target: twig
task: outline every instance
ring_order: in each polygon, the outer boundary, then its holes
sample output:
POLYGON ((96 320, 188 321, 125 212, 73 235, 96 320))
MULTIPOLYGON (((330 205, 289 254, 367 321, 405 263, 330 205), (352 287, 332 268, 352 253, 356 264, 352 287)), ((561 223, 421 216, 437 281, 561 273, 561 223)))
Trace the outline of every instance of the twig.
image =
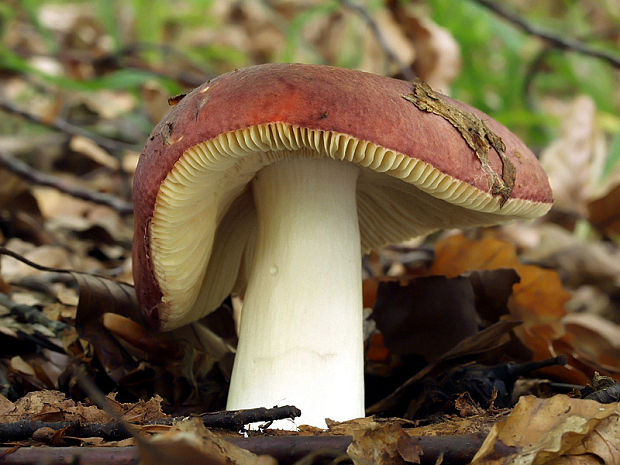
POLYGON ((64 273, 69 274, 75 271, 55 268, 42 265, 33 262, 26 258, 22 256, 16 252, 1 246, 0 247, 0 255, 4 255, 9 256, 27 265, 40 271, 52 272, 59 273, 64 273))
MULTIPOLYGON (((55 421, 51 422, 28 420, 21 420, 16 422, 0 423, 0 442, 7 442, 28 439, 38 429, 45 427, 57 430, 67 429, 66 434, 71 436, 82 437, 99 437, 109 440, 119 440, 131 437, 131 433, 126 427, 126 422, 112 421, 108 423, 88 423, 76 421, 55 421)), ((200 417, 206 427, 236 431, 243 429, 244 425, 255 422, 265 422, 298 417, 302 414, 298 409, 292 406, 269 408, 260 408, 232 411, 223 411, 206 414, 200 417)), ((171 425, 183 419, 179 418, 167 418, 139 425, 141 426, 160 425, 171 425)), ((103 394, 95 402, 99 405, 104 398, 103 394)), ((93 392, 88 392, 89 397, 93 398, 93 392)))
MULTIPOLYGON (((142 63, 132 65, 138 69, 147 71, 161 77, 168 79, 172 79, 184 86, 193 88, 197 87, 207 80, 214 76, 206 72, 201 65, 196 62, 188 55, 168 44, 162 44, 143 42, 137 42, 126 46, 110 57, 117 62, 119 67, 127 68, 129 65, 123 65, 124 58, 133 56, 145 51, 155 51, 160 53, 165 57, 164 63, 168 62, 168 57, 175 57, 189 66, 189 70, 179 66, 165 66, 165 71, 152 69, 142 63), (179 69, 176 73, 172 70, 179 69)), ((107 58, 103 56, 103 61, 107 58)))
POLYGON ((523 85, 522 90, 525 102, 528 109, 533 110, 536 108, 532 94, 534 81, 536 76, 543 67, 545 61, 553 49, 548 46, 544 46, 537 54, 534 58, 528 65, 523 81, 523 85))
POLYGON ((64 330, 69 329, 69 325, 61 321, 51 320, 45 316, 46 315, 37 308, 27 305, 14 302, 4 293, 0 293, 0 305, 1 305, 7 308, 21 321, 34 324, 39 324, 49 329, 57 336, 61 336, 64 330))
POLYGON ((620 57, 614 55, 603 50, 593 48, 586 44, 573 38, 565 38, 531 24, 518 15, 502 6, 501 2, 489 0, 472 0, 513 24, 524 31, 530 34, 538 37, 558 48, 572 51, 604 60, 615 67, 620 68, 620 57))
POLYGON ((297 408, 293 406, 281 406, 270 408, 256 408, 232 411, 221 411, 212 413, 208 413, 200 416, 204 424, 208 427, 229 429, 237 431, 242 429, 244 425, 257 422, 267 422, 285 419, 293 419, 301 415, 301 411, 297 408))
POLYGON ((383 50, 388 60, 396 64, 400 72, 406 80, 412 81, 416 77, 412 70, 397 57, 388 44, 381 30, 376 22, 364 8, 350 0, 340 0, 340 4, 359 15, 366 23, 374 35, 379 45, 383 50))
POLYGON ((8 442, 24 440, 32 437, 33 433, 40 428, 49 428, 55 430, 65 430, 64 435, 83 438, 86 437, 100 437, 106 440, 120 440, 130 437, 123 425, 115 422, 105 423, 88 423, 61 421, 52 422, 29 420, 18 421, 5 423, 0 423, 0 440, 5 443, 8 442))
MULTIPOLYGON (((50 464, 60 464, 71 463, 72 458, 84 465, 110 463, 127 465, 136 463, 138 452, 135 447, 24 447, 17 450, 6 448, 0 448, 0 462, 4 464, 21 465, 44 462, 50 464)), ((275 458, 280 465, 293 464, 308 455, 321 450, 344 454, 351 441, 351 436, 295 436, 280 436, 236 437, 225 439, 237 446, 259 455, 269 455, 275 458)), ((443 456, 443 463, 458 464, 468 464, 484 440, 486 434, 469 434, 450 436, 413 436, 406 440, 419 444, 424 452, 420 458, 422 464, 435 464, 443 456)), ((496 447, 497 456, 507 455, 511 450, 500 442, 496 447)))
POLYGON ((70 196, 110 207, 116 211, 121 215, 129 215, 133 213, 133 208, 132 204, 114 196, 107 194, 84 188, 69 186, 65 184, 58 178, 38 171, 17 159, 6 154, 0 153, 0 166, 15 174, 26 181, 39 185, 53 188, 70 196))
POLYGON ((61 119, 57 118, 52 121, 47 121, 43 118, 16 107, 13 104, 0 99, 0 110, 20 117, 24 119, 56 130, 74 136, 80 136, 88 138, 92 140, 98 145, 103 148, 114 151, 131 150, 135 151, 138 146, 131 144, 97 135, 61 119))

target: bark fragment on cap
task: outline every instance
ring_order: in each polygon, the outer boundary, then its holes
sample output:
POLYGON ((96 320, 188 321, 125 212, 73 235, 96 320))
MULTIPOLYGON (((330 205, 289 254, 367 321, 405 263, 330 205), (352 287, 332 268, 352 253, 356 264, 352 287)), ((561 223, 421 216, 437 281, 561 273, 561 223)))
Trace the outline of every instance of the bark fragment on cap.
POLYGON ((491 131, 483 121, 472 113, 466 112, 443 100, 423 80, 417 79, 413 82, 413 93, 402 96, 421 110, 439 115, 456 128, 480 161, 481 168, 489 177, 489 189, 493 195, 500 195, 502 199, 500 206, 503 206, 510 196, 514 187, 516 176, 516 167, 506 155, 506 146, 501 137, 491 131), (491 148, 495 150, 502 162, 502 169, 501 176, 493 169, 489 162, 489 152, 491 148))

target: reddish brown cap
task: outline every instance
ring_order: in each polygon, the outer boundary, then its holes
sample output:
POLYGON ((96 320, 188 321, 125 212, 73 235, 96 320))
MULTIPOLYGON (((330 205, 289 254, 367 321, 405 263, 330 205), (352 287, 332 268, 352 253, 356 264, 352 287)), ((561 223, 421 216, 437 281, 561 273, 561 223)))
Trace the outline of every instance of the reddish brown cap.
MULTIPOLYGON (((542 215, 551 207, 552 195, 546 175, 531 151, 509 130, 485 114, 465 104, 432 92, 422 83, 412 83, 356 71, 324 66, 293 64, 266 64, 228 73, 202 85, 183 98, 154 129, 145 146, 134 180, 135 235, 133 252, 135 285, 145 316, 166 328, 187 322, 184 316, 174 319, 176 294, 184 293, 181 314, 191 313, 194 319, 213 309, 191 310, 206 292, 200 289, 210 272, 198 268, 216 266, 210 258, 217 250, 216 230, 226 228, 230 236, 241 219, 231 218, 230 207, 240 203, 247 217, 253 219, 252 202, 245 186, 260 168, 278 159, 279 154, 333 158, 354 163, 364 168, 359 184, 369 181, 370 188, 359 187, 358 207, 363 248, 375 247, 441 228, 490 224, 521 217, 529 218, 542 215), (414 199, 424 199, 410 228, 405 218, 395 218, 390 206, 371 197, 387 181, 392 204, 407 205, 414 199), (204 245, 174 250, 174 238, 164 238, 164 230, 187 234, 193 224, 207 231, 204 245), (372 214, 387 215, 388 233, 381 233, 365 212, 378 205, 382 209, 372 214), (170 261, 183 262, 183 255, 202 257, 191 271, 178 264, 175 272, 167 268, 170 261), (182 291, 186 277, 197 271, 192 290, 182 291), (176 210, 192 219, 177 219, 171 212, 176 210), (159 259, 164 252, 178 258, 159 259)), ((230 292, 245 258, 238 256, 225 288, 230 292)), ((253 240, 244 236, 245 245, 253 240)))

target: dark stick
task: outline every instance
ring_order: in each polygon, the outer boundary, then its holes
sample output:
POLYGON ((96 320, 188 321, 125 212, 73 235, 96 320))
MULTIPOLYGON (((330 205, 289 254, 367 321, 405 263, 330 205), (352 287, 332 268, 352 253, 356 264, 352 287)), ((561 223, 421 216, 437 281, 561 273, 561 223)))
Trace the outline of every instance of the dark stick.
POLYGON ((134 145, 97 135, 61 119, 55 119, 52 121, 47 121, 43 118, 18 108, 11 103, 6 101, 0 100, 0 110, 16 115, 24 119, 37 124, 51 128, 69 135, 85 137, 92 140, 99 146, 112 151, 135 150, 138 148, 134 145))
POLYGON ((69 325, 61 321, 51 320, 45 316, 45 315, 42 311, 35 307, 14 302, 4 293, 0 293, 0 305, 10 309, 12 314, 16 316, 21 321, 33 324, 39 324, 51 330, 56 336, 60 336, 65 330, 69 328, 69 325))
POLYGON ((400 72, 406 80, 412 81, 416 77, 412 70, 401 61, 391 49, 384 37, 383 33, 376 22, 364 8, 350 0, 340 0, 341 5, 342 5, 359 15, 366 23, 371 30, 380 47, 384 52, 388 60, 396 64, 400 72))
MULTIPOLYGON (((89 448, 67 447, 25 447, 7 454, 8 448, 0 449, 0 464, 24 465, 39 462, 43 459, 50 465, 71 463, 70 458, 79 457, 79 463, 83 465, 121 464, 126 465, 137 463, 138 451, 133 447, 95 447, 89 448)), ((241 437, 225 438, 228 442, 257 454, 269 455, 277 459, 280 465, 292 464, 309 454, 319 451, 329 451, 335 454, 344 454, 351 441, 351 436, 261 436, 245 438, 241 437)), ((438 458, 443 454, 443 463, 458 464, 468 464, 484 441, 485 434, 473 434, 469 435, 443 436, 416 436, 408 439, 414 441, 422 447, 424 453, 420 458, 422 464, 435 464, 438 458)), ((498 443, 495 451, 501 455, 507 455, 511 449, 498 443)))
POLYGON ((13 173, 28 182, 39 185, 53 188, 61 192, 80 199, 107 206, 115 210, 121 215, 130 215, 134 212, 132 204, 114 196, 107 194, 84 188, 69 186, 56 177, 37 171, 21 161, 11 156, 0 153, 0 166, 13 173))
MULTIPOLYGON (((29 439, 37 429, 45 427, 57 430, 67 429, 66 435, 78 437, 101 437, 107 440, 121 440, 131 436, 124 424, 114 421, 107 423, 85 423, 64 421, 52 422, 25 420, 7 423, 0 423, 0 442, 8 442, 29 439)), ((223 411, 205 414, 200 417, 206 427, 236 431, 243 429, 244 425, 255 422, 267 422, 298 417, 302 414, 300 410, 292 406, 283 406, 271 408, 259 408, 231 411, 223 411)), ((168 418, 149 423, 145 425, 171 425, 175 422, 182 420, 182 418, 168 418)))
POLYGON ((285 419, 293 419, 301 415, 301 411, 297 408, 293 406, 281 406, 270 408, 258 408, 230 411, 222 411, 200 415, 203 422, 207 427, 228 429, 237 431, 242 429, 246 424, 258 422, 267 422, 285 419))
POLYGON ((568 38, 560 37, 548 31, 531 24, 513 12, 505 8, 500 1, 482 0, 472 0, 476 3, 488 9, 497 15, 505 19, 525 32, 542 39, 558 48, 572 51, 604 60, 616 68, 620 68, 620 57, 614 55, 603 50, 593 48, 586 44, 573 38, 568 38))

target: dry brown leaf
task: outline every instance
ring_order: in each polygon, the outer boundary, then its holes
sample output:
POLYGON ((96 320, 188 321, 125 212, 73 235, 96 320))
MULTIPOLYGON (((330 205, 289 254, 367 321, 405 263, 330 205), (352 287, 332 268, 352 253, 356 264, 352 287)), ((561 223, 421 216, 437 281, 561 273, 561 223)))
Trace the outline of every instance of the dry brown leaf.
POLYGON ((376 323, 383 336, 384 343, 391 352, 397 354, 420 354, 428 360, 435 360, 454 346, 461 340, 478 332, 478 318, 475 306, 475 296, 470 280, 465 277, 448 278, 441 276, 432 276, 401 282, 380 282, 376 303, 371 316, 376 323))
POLYGON ((599 463, 620 464, 620 403, 602 404, 594 401, 570 398, 564 395, 557 395, 548 399, 540 399, 532 396, 522 397, 507 419, 496 423, 471 463, 475 465, 501 465, 505 464, 536 465, 574 462, 560 462, 561 459, 570 460, 591 454, 599 458, 599 463), (500 443, 505 446, 517 448, 512 455, 499 457, 495 453, 495 446, 500 443))
POLYGON ((593 314, 581 313, 567 315, 562 321, 568 334, 572 336, 572 346, 576 356, 580 359, 588 362, 597 369, 603 369, 609 373, 620 375, 620 326, 608 320, 593 314))
POLYGON ((611 236, 620 234, 620 163, 616 163, 612 172, 604 180, 592 195, 587 206, 589 221, 603 233, 611 236))
POLYGON ((78 283, 80 291, 80 296, 76 318, 76 327, 80 336, 92 344, 96 354, 109 376, 118 383, 127 374, 135 369, 137 365, 120 344, 103 326, 102 322, 104 313, 109 312, 124 315, 135 321, 141 321, 141 316, 133 287, 123 283, 101 277, 79 273, 72 273, 78 283))
POLYGON ((596 106, 591 98, 582 95, 576 97, 570 104, 569 108, 561 108, 557 111, 563 122, 559 138, 546 148, 541 154, 541 163, 549 177, 555 200, 555 208, 585 216, 587 212, 587 204, 600 178, 602 163, 607 154, 605 136, 596 123, 596 106))
POLYGON ((120 163, 117 158, 114 157, 98 145, 91 139, 81 136, 72 136, 69 146, 73 151, 83 155, 100 165, 108 168, 112 170, 116 170, 119 169, 120 163))
MULTIPOLYGON (((0 422, 12 422, 20 420, 63 421, 78 421, 86 423, 105 423, 111 420, 110 416, 104 411, 93 405, 84 405, 67 398, 65 394, 59 391, 51 390, 41 390, 28 393, 13 403, 4 398, 0 402, 0 422)), ((120 414, 125 421, 139 423, 156 421, 167 417, 161 410, 162 397, 155 396, 148 400, 140 400, 135 403, 121 403, 115 400, 114 395, 108 395, 107 399, 110 406, 120 414)))
POLYGON ((150 120, 155 124, 163 119, 163 118, 170 110, 170 105, 168 104, 169 92, 162 84, 154 80, 149 80, 142 85, 140 91, 141 95, 141 99, 144 104, 145 109, 148 113, 150 120))
POLYGON ((449 94, 450 86, 452 82, 458 75, 461 69, 461 58, 460 47, 458 43, 447 30, 433 22, 430 18, 422 16, 417 12, 414 5, 408 2, 392 1, 389 6, 392 11, 394 19, 400 26, 403 33, 411 42, 415 51, 415 60, 412 65, 416 75, 425 81, 434 89, 445 94, 449 94))
MULTIPOLYGON (((48 390, 42 390, 28 393, 10 405, 5 403, 0 414, 0 422, 12 422, 24 419, 47 421, 68 421, 89 418, 93 415, 84 413, 98 411, 97 407, 91 406, 87 407, 79 406, 71 399, 67 399, 64 393, 58 391, 48 390)), ((106 421, 110 418, 100 411, 97 421, 106 421)))
MULTIPOLYGON (((620 251, 615 247, 600 241, 586 240, 580 238, 575 234, 559 226, 552 224, 544 224, 535 226, 536 239, 521 256, 523 260, 537 263, 561 271, 564 283, 572 289, 585 284, 590 284, 601 288, 606 291, 611 291, 614 287, 620 289, 620 251)), ((522 227, 519 232, 523 232, 522 227)))
POLYGON ((410 445, 408 441, 409 437, 402 428, 403 420, 378 420, 371 417, 364 419, 360 419, 353 422, 344 422, 338 425, 343 434, 352 435, 352 441, 347 450, 347 454, 352 460, 355 465, 400 465, 406 463, 415 463, 416 456, 419 460, 419 454, 415 455, 416 448, 410 445))
POLYGON ((507 242, 489 238, 478 240, 471 240, 460 234, 444 237, 435 244, 435 259, 430 269, 430 274, 444 275, 450 277, 454 277, 469 271, 505 268, 514 268, 520 264, 514 246, 507 242))
MULTIPOLYGON (((77 232, 81 233, 93 227, 101 227, 113 239, 120 242, 130 240, 133 232, 127 223, 114 211, 106 206, 98 205, 68 195, 47 187, 36 187, 32 190, 43 215, 47 220, 47 227, 52 230, 63 230, 73 233, 77 232)), ((94 181, 100 181, 104 184, 109 184, 111 177, 107 173, 94 178, 94 181)), ((104 185, 98 186, 91 181, 91 189, 106 190, 104 185)))
POLYGON ((480 354, 497 349, 506 344, 510 339, 509 334, 520 323, 513 321, 501 320, 471 336, 464 339, 434 362, 429 364, 404 382, 394 391, 386 397, 366 409, 367 413, 377 413, 391 410, 403 396, 408 395, 407 389, 423 379, 440 366, 444 362, 462 357, 480 354))
POLYGON ((141 465, 192 465, 202 463, 212 465, 277 465, 276 460, 269 456, 263 455, 259 456, 234 445, 206 428, 197 418, 178 423, 165 433, 155 436, 147 441, 139 441, 138 445, 141 465))
MULTIPOLYGON (((429 273, 455 276, 470 270, 490 270, 500 268, 512 268, 519 274, 521 281, 513 286, 513 293, 508 302, 510 313, 523 324, 514 331, 520 339, 534 354, 533 360, 541 360, 553 357, 565 351, 569 356, 572 352, 572 338, 566 335, 561 320, 566 315, 565 306, 572 296, 564 289, 558 274, 554 271, 520 263, 515 248, 512 244, 490 237, 477 240, 468 239, 461 235, 452 235, 436 243, 436 258, 429 273)), ((586 369, 586 374, 581 371, 582 366, 570 358, 567 365, 547 368, 543 371, 566 381, 582 384, 588 380, 591 369, 586 369)))
POLYGON ((14 370, 21 373, 32 376, 36 375, 34 370, 32 366, 28 363, 20 356, 13 356, 10 361, 10 367, 14 370))
MULTIPOLYGON (((411 40, 405 35, 400 27, 396 18, 386 10, 382 8, 372 11, 372 17, 381 32, 386 45, 402 64, 409 67, 413 63, 416 58, 417 52, 411 40)), ((399 71, 393 62, 387 69, 385 64, 386 60, 385 51, 381 46, 366 25, 362 25, 358 28, 366 31, 363 35, 364 39, 362 43, 364 51, 362 54, 362 60, 358 67, 361 70, 378 74, 398 74, 399 71)), ((335 40, 328 45, 337 53, 339 41, 335 40)), ((349 18, 349 22, 353 21, 354 23, 360 20, 354 16, 349 18)), ((346 30, 342 30, 343 38, 347 34, 346 30)), ((345 16, 353 14, 350 12, 345 12, 345 16)))
MULTIPOLYGON (((73 257, 64 247, 53 245, 44 245, 38 247, 30 243, 25 242, 19 239, 13 238, 8 241, 5 246, 9 249, 21 255, 25 258, 40 265, 55 268, 74 268, 75 261, 80 261, 80 258, 73 257)), ((8 256, 5 255, 0 258, 3 278, 7 281, 11 281, 28 276, 33 276, 40 275, 42 272, 27 265, 8 256)))
POLYGON ((604 195, 588 203, 587 207, 589 220, 602 232, 609 235, 620 234, 620 185, 617 185, 604 195))
POLYGON ((558 275, 555 271, 543 269, 532 265, 525 265, 520 262, 513 244, 489 237, 478 240, 470 240, 461 235, 452 235, 438 242, 435 247, 436 256, 429 273, 455 277, 468 271, 483 270, 490 270, 502 268, 512 268, 519 274, 521 281, 513 286, 513 295, 509 301, 508 306, 512 314, 527 325, 538 324, 555 321, 566 314, 564 306, 571 296, 563 287, 558 275))

